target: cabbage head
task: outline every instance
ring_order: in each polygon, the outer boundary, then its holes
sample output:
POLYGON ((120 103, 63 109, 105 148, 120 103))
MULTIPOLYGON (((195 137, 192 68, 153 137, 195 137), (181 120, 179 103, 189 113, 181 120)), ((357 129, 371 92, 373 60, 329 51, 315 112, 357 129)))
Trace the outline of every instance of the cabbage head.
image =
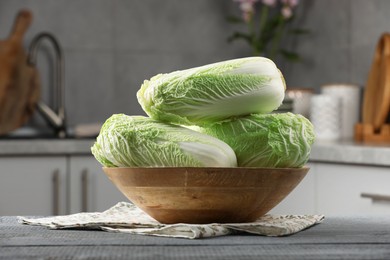
POLYGON ((225 143, 216 138, 179 126, 159 122, 147 117, 139 116, 129 116, 122 114, 114 114, 104 123, 97 139, 91 150, 96 159, 104 166, 109 167, 237 167, 237 159, 232 149, 225 143))
POLYGON ((283 76, 272 60, 262 57, 249 57, 247 58, 235 59, 180 71, 164 74, 159 74, 144 82, 137 94, 138 101, 146 113, 154 119, 180 125, 202 125, 226 119, 235 116, 248 115, 252 113, 268 113, 278 108, 284 99, 285 85, 283 76))
POLYGON ((247 116, 213 124, 206 127, 200 127, 194 128, 201 132, 216 137, 230 145, 236 153, 239 167, 260 167, 291 168, 302 167, 308 161, 312 144, 315 138, 314 129, 309 120, 302 116, 289 113, 282 113, 278 114, 254 114, 247 116))

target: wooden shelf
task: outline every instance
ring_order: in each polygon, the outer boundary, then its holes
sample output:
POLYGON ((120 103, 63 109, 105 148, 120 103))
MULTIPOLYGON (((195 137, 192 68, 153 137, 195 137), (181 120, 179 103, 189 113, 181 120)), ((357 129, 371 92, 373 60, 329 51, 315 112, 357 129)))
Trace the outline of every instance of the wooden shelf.
POLYGON ((360 123, 355 125, 355 133, 354 137, 355 141, 364 142, 371 142, 390 143, 390 124, 385 124, 381 126, 379 130, 374 130, 374 125, 370 124, 366 124, 360 123))

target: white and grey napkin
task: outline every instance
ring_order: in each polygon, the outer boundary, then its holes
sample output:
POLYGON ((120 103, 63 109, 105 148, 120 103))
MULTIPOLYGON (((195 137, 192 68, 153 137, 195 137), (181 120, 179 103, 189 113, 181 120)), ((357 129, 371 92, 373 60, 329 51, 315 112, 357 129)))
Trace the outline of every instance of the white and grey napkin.
POLYGON ((121 202, 111 208, 103 212, 83 213, 61 216, 38 218, 32 218, 18 217, 20 223, 31 225, 36 225, 48 227, 52 229, 98 229, 111 232, 115 232, 169 237, 184 238, 192 239, 199 238, 220 236, 239 233, 248 233, 266 236, 282 236, 291 235, 310 227, 323 221, 324 215, 266 215, 251 223, 233 223, 189 224, 180 223, 178 224, 161 224, 149 216, 131 203, 121 202))

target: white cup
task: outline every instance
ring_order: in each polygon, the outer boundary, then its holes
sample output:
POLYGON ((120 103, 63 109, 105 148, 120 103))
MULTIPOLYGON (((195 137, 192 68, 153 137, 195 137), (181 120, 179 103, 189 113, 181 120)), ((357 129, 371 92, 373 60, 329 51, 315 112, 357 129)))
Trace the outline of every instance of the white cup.
POLYGON ((341 119, 341 133, 340 137, 343 139, 352 139, 354 134, 354 128, 355 124, 359 122, 360 108, 360 101, 361 89, 359 86, 350 84, 329 84, 321 87, 321 92, 324 94, 333 96, 341 99, 340 109, 341 119))
POLYGON ((313 124, 317 140, 336 140, 340 139, 341 133, 340 129, 341 123, 340 109, 341 99, 338 97, 334 97, 329 95, 321 94, 311 96, 310 109, 310 116, 312 124, 313 124))
POLYGON ((306 118, 310 118, 310 100, 313 94, 313 89, 305 88, 291 88, 286 90, 286 96, 291 99, 293 100, 293 113, 298 114, 300 114, 306 117, 306 118))

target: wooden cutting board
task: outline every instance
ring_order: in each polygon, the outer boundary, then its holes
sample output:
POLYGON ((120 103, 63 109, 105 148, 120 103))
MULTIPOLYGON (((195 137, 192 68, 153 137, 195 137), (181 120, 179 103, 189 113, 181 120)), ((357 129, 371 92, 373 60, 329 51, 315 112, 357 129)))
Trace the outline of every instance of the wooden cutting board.
POLYGON ((39 77, 37 71, 34 67, 27 64, 27 56, 23 46, 23 39, 24 35, 32 21, 32 13, 27 10, 21 10, 18 14, 8 39, 0 41, 0 136, 20 127, 30 118, 34 111, 37 103, 40 97, 40 88, 39 77))
POLYGON ((365 89, 362 112, 362 116, 363 124, 372 125, 375 131, 379 131, 380 129, 385 123, 390 110, 390 34, 385 32, 381 37, 377 45, 373 61, 367 83, 365 89))

